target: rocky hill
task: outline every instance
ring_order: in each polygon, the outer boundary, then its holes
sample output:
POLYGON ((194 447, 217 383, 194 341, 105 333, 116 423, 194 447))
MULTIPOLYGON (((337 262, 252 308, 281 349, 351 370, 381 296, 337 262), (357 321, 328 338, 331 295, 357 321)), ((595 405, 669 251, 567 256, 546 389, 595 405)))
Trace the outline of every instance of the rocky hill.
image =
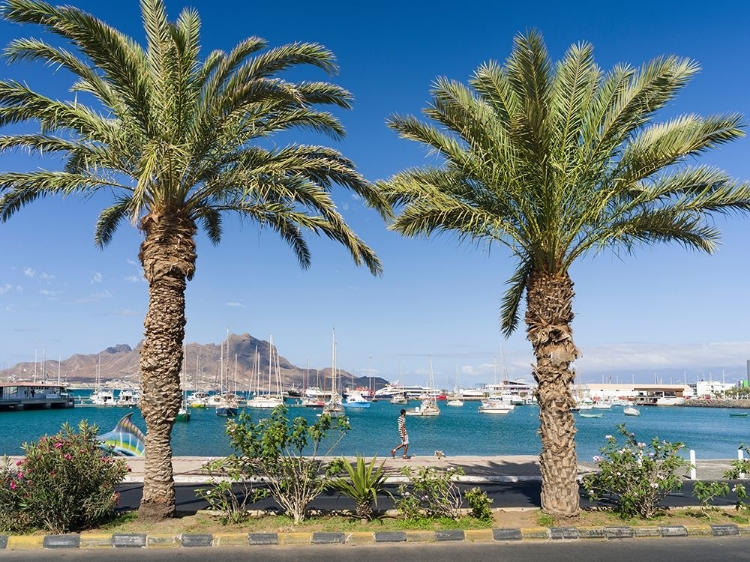
MULTIPOLYGON (((186 347, 186 359, 184 367, 184 383, 187 388, 218 389, 221 384, 221 364, 224 366, 224 388, 235 389, 235 379, 238 390, 255 388, 254 380, 260 369, 262 389, 268 381, 269 355, 273 351, 274 363, 279 351, 267 341, 257 339, 248 334, 230 334, 226 342, 222 360, 222 344, 210 344, 189 343, 186 347)), ((59 362, 55 361, 19 363, 8 369, 0 370, 0 380, 41 380, 57 381, 58 376, 70 386, 96 384, 98 372, 102 384, 119 387, 129 385, 137 385, 140 378, 139 365, 141 344, 134 349, 124 343, 90 355, 77 354, 59 362)), ((318 371, 311 369, 307 374, 305 369, 295 366, 282 356, 278 355, 278 365, 283 387, 314 385, 330 388, 331 368, 318 371)), ((368 377, 354 377, 348 372, 339 370, 342 386, 366 386, 370 383, 368 377)), ((380 388, 388 382, 381 378, 374 378, 375 388, 380 388)))

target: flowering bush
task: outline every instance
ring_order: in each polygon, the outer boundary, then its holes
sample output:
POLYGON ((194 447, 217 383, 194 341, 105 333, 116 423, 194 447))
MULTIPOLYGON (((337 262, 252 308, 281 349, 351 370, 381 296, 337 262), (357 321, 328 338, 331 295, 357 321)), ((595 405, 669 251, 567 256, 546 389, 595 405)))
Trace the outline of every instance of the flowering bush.
POLYGON ((4 465, 0 471, 0 531, 21 531, 39 528, 56 534, 85 529, 113 515, 119 496, 114 489, 127 473, 128 467, 123 459, 114 459, 101 449, 97 436, 97 427, 89 425, 83 420, 79 425, 77 434, 66 422, 56 436, 44 436, 36 443, 24 443, 25 458, 12 466, 6 457, 4 465))
POLYGON ((450 467, 445 470, 438 470, 432 467, 421 467, 414 471, 409 467, 404 467, 401 473, 410 478, 410 485, 400 484, 398 491, 400 497, 396 499, 395 504, 397 509, 405 519, 416 519, 423 515, 430 517, 449 517, 457 520, 460 515, 461 499, 461 492, 455 482, 455 478, 463 474, 463 470, 450 467))
POLYGON ((629 433, 622 423, 617 430, 625 439, 624 445, 620 445, 613 435, 606 435, 607 445, 601 449, 602 455, 593 458, 598 464, 599 472, 584 476, 583 485, 591 498, 600 499, 604 496, 610 496, 617 503, 616 511, 624 518, 636 516, 643 518, 651 518, 659 511, 661 501, 674 490, 680 489, 682 484, 677 472, 689 463, 678 454, 685 444, 661 441, 655 436, 648 445, 637 441, 634 433, 629 433))
POLYGON ((486 492, 477 487, 475 487, 465 493, 465 498, 471 509, 471 515, 477 519, 484 521, 488 521, 492 520, 492 512, 491 507, 493 500, 489 498, 486 492))

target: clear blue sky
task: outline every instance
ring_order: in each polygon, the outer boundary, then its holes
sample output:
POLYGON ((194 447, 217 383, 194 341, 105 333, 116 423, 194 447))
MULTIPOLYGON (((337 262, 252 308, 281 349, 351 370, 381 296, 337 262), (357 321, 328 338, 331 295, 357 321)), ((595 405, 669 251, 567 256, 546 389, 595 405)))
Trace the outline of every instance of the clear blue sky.
MULTIPOLYGON (((186 4, 197 8, 203 20, 203 49, 230 49, 248 35, 264 37, 274 46, 294 41, 316 41, 335 51, 342 71, 334 80, 355 94, 355 109, 340 115, 349 134, 342 143, 302 134, 279 140, 330 143, 354 160, 367 179, 376 180, 424 162, 425 152, 414 143, 401 140, 384 125, 392 112, 418 114, 428 101, 430 85, 439 74, 465 82, 476 67, 488 59, 506 60, 515 34, 534 26, 542 32, 554 61, 574 42, 592 42, 597 62, 605 70, 622 61, 637 66, 664 53, 694 58, 704 69, 663 114, 741 112, 750 122, 750 5, 745 2, 464 2, 330 2, 248 2, 167 0, 171 20, 186 4)), ((199 238, 197 272, 187 291, 187 342, 219 342, 228 329, 266 339, 271 333, 282 355, 298 365, 329 366, 331 329, 336 326, 339 367, 352 372, 424 384, 430 355, 438 384, 452 386, 458 365, 464 385, 493 380, 495 362, 502 372, 501 353, 510 376, 530 379, 531 347, 522 328, 506 342, 499 332, 499 306, 513 266, 505 249, 459 245, 454 238, 405 239, 386 231, 382 221, 349 194, 337 190, 335 198, 349 224, 381 257, 386 272, 380 279, 353 265, 345 251, 327 240, 311 240, 313 267, 302 272, 290 250, 270 233, 229 221, 222 244, 218 248, 199 238)), ((575 365, 585 381, 599 381, 608 376, 648 381, 665 373, 684 373, 692 380, 699 376, 745 376, 745 360, 750 358, 748 274, 750 270, 750 220, 717 218, 724 237, 715 256, 689 253, 674 245, 640 249, 632 256, 599 255, 587 258, 571 270, 576 289, 574 337, 584 356, 575 365)), ((108 200, 103 196, 90 199, 48 199, 26 207, 0 228, 0 364, 8 367, 46 353, 48 359, 95 352, 120 342, 135 345, 141 340, 148 293, 137 260, 140 237, 135 228, 121 227, 109 247, 99 251, 93 243, 95 219, 108 200)), ((70 1, 140 40, 142 34, 138 2, 70 1)), ((46 94, 68 97, 69 78, 37 65, 1 64, 0 77, 22 79, 46 94)), ((707 154, 702 161, 725 168, 735 178, 750 179, 750 141, 746 138, 707 154)), ((0 168, 13 170, 55 166, 52 162, 13 153, 1 156, 0 168)), ((0 44, 19 36, 40 36, 40 29, 0 23, 0 44)), ((299 77, 325 79, 311 68, 299 77)))

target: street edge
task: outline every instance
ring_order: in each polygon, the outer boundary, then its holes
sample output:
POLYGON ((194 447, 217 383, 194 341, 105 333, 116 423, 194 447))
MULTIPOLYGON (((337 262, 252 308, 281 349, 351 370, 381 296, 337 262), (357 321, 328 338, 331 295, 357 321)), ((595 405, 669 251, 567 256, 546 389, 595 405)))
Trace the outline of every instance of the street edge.
POLYGON ((519 528, 462 529, 433 531, 413 530, 377 532, 312 532, 254 533, 178 534, 85 534, 43 535, 0 535, 0 550, 64 549, 123 548, 177 548, 204 547, 337 544, 348 545, 462 541, 474 542, 560 541, 591 540, 621 540, 647 538, 750 536, 750 525, 723 524, 717 525, 629 527, 541 527, 519 528))

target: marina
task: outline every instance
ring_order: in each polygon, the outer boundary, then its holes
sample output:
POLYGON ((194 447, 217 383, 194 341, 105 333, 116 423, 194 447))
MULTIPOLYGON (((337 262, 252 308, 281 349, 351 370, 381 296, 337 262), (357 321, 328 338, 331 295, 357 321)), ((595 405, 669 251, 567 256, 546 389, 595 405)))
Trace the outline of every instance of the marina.
MULTIPOLYGON (((746 442, 750 427, 750 418, 729 416, 737 411, 729 408, 641 407, 641 416, 627 417, 620 406, 614 406, 601 417, 587 418, 575 413, 577 431, 576 440, 579 461, 587 461, 599 453, 607 435, 615 435, 617 426, 624 423, 641 441, 648 442, 653 437, 669 441, 681 441, 690 449, 702 460, 735 458, 740 444, 746 442)), ((478 402, 467 401, 464 406, 441 409, 441 416, 410 416, 407 423, 411 444, 410 452, 417 457, 431 457, 437 449, 449 457, 470 455, 481 456, 538 455, 541 447, 538 435, 538 407, 534 405, 519 405, 506 415, 495 416, 478 413, 478 402)), ((132 412, 132 422, 145 433, 146 427, 138 408, 98 407, 80 407, 77 403, 75 408, 0 412, 0 429, 5 437, 0 442, 0 455, 21 455, 21 444, 58 432, 64 421, 75 427, 83 419, 98 426, 100 433, 111 431, 126 412, 132 412)), ((380 400, 365 408, 350 408, 345 412, 352 427, 333 451, 332 455, 355 455, 387 457, 391 448, 398 443, 396 421, 402 405, 380 400)), ((172 434, 173 455, 178 456, 223 456, 231 453, 225 430, 226 418, 218 417, 212 408, 192 408, 190 422, 175 424, 172 434)), ((294 404, 288 399, 290 417, 302 416, 313 424, 320 410, 294 404)), ((269 416, 271 410, 246 409, 254 421, 269 416)), ((330 439, 320 451, 326 452, 333 443, 330 439)))

